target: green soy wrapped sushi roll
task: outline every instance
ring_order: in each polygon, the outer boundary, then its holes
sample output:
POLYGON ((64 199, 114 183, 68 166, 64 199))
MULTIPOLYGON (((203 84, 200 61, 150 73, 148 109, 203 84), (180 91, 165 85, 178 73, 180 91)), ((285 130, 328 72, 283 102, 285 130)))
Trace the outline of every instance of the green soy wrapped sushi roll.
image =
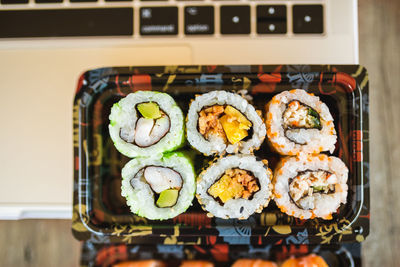
POLYGON ((303 153, 317 154, 323 151, 334 151, 337 138, 332 116, 326 104, 320 101, 319 97, 300 89, 294 89, 296 90, 286 91, 274 96, 270 102, 266 106, 266 123, 268 140, 273 149, 282 155, 296 155, 303 153))
POLYGON ((246 219, 256 212, 261 212, 263 208, 267 206, 270 200, 272 185, 271 186, 272 173, 268 166, 267 160, 258 160, 255 156, 239 154, 240 155, 232 155, 219 159, 213 163, 198 176, 197 183, 197 192, 196 196, 203 209, 207 211, 209 216, 213 216, 225 219, 235 218, 242 219, 246 219))
POLYGON ((109 128, 110 135, 116 148, 123 154, 129 157, 146 156, 152 156, 177 149, 184 143, 184 118, 181 110, 172 97, 165 93, 149 91, 139 91, 128 95, 113 106, 109 117, 110 121, 109 128))
POLYGON ((212 91, 205 94, 199 95, 191 102, 187 117, 186 127, 187 129, 187 138, 192 147, 207 156, 215 154, 232 153, 237 153, 250 154, 259 148, 265 138, 266 132, 266 128, 260 116, 252 105, 240 95, 224 91, 212 91))
POLYGON ((303 155, 300 157, 286 157, 281 160, 275 170, 273 179, 274 189, 275 201, 280 210, 292 216, 302 219, 308 219, 318 217, 325 219, 332 219, 332 213, 335 213, 341 204, 345 204, 346 202, 348 188, 347 184, 348 176, 348 169, 342 161, 337 157, 321 154, 319 155, 303 155))
POLYGON ((133 213, 152 220, 163 220, 172 218, 184 212, 191 204, 194 197, 196 187, 195 184, 195 174, 192 162, 188 156, 181 152, 166 153, 163 157, 157 158, 137 158, 133 159, 126 164, 122 170, 122 195, 127 199, 127 204, 133 213))

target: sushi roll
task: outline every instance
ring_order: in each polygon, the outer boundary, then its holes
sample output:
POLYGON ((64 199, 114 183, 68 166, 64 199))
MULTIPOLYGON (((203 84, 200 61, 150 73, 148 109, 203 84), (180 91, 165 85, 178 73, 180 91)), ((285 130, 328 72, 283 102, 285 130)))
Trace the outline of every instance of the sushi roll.
POLYGON ((140 260, 136 261, 131 261, 123 262, 116 264, 113 265, 113 267, 163 267, 167 266, 162 262, 157 260, 140 260))
POLYGON ((307 219, 317 217, 325 219, 332 219, 332 213, 335 213, 341 204, 345 204, 347 195, 348 187, 347 183, 348 177, 348 169, 342 161, 337 157, 322 154, 314 156, 312 155, 307 155, 300 157, 286 157, 281 160, 275 170, 273 179, 274 189, 275 201, 280 210, 292 216, 302 219, 307 219))
POLYGON ((186 210, 191 204, 194 197, 196 187, 195 182, 195 174, 192 162, 183 152, 173 152, 165 154, 160 158, 150 157, 152 158, 137 158, 133 159, 126 164, 122 170, 122 194, 126 199, 131 211, 139 216, 154 220, 163 220, 175 217, 186 210))
POLYGON ((224 91, 212 91, 205 94, 199 95, 191 102, 187 117, 186 127, 187 129, 187 138, 192 147, 193 147, 205 155, 222 154, 225 152, 230 153, 239 153, 249 154, 260 147, 266 135, 266 128, 260 116, 252 105, 240 95, 224 91))
POLYGON ((116 148, 123 154, 131 158, 141 156, 151 156, 179 148, 184 143, 184 118, 181 110, 172 97, 165 93, 150 91, 140 91, 130 94, 113 105, 110 116, 109 132, 116 148))
POLYGON ((186 260, 188 261, 183 261, 180 266, 181 267, 214 267, 214 264, 210 262, 206 261, 198 260, 186 260))
POLYGON ((282 155, 297 155, 300 153, 308 153, 317 154, 323 151, 334 151, 337 138, 332 116, 326 104, 320 101, 319 97, 300 89, 294 89, 296 90, 286 91, 274 96, 270 102, 266 106, 266 120, 267 134, 269 142, 273 149, 282 155))
POLYGON ((265 260, 257 259, 239 259, 231 266, 234 267, 278 267, 278 265, 274 262, 265 260))
POLYGON ((306 256, 298 258, 291 258, 283 262, 284 263, 280 266, 283 267, 306 267, 310 266, 315 267, 329 267, 325 260, 320 256, 313 254, 311 254, 306 256))
POLYGON ((240 155, 232 155, 219 159, 211 164, 208 168, 201 172, 197 180, 197 192, 196 196, 203 209, 207 211, 209 216, 214 216, 225 219, 235 218, 246 219, 255 212, 261 212, 263 208, 268 205, 271 194, 271 185, 272 173, 267 164, 266 160, 263 161, 257 160, 255 156, 238 154, 240 155))

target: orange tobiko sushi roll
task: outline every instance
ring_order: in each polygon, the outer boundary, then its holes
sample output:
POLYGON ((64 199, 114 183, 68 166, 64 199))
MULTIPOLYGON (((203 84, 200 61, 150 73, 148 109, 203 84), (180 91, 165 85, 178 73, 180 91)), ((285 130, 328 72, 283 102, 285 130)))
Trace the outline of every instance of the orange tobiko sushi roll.
POLYGON ((116 264, 113 265, 113 267, 164 267, 166 266, 163 262, 155 260, 141 260, 137 261, 131 261, 123 262, 116 264))
POLYGON ((181 267, 214 267, 214 264, 210 262, 197 260, 192 260, 188 261, 183 261, 180 266, 181 267))
POLYGON ((328 267, 328 265, 323 258, 317 255, 313 254, 306 256, 298 259, 299 265, 297 266, 302 267, 328 267))
POLYGON ((323 258, 319 256, 314 254, 310 254, 310 255, 299 258, 292 258, 285 261, 281 266, 282 267, 329 267, 328 265, 323 258))
POLYGON ((269 261, 258 259, 239 259, 241 260, 237 260, 232 266, 233 267, 278 267, 278 265, 276 263, 269 261))
POLYGON ((286 262, 285 260, 281 266, 282 267, 295 267, 299 266, 298 264, 298 260, 295 258, 289 258, 291 259, 287 259, 286 262))

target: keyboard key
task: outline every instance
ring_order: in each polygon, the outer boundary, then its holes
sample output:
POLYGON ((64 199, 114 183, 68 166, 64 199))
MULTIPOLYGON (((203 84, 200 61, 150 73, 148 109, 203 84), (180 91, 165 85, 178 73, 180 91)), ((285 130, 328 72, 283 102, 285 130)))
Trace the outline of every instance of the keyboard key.
POLYGON ((35 2, 40 4, 43 3, 61 3, 64 1, 62 0, 35 0, 35 2))
POLYGON ((186 6, 184 12, 185 30, 185 34, 189 35, 200 34, 214 34, 214 6, 186 6))
POLYGON ((257 5, 257 34, 281 34, 287 32, 287 17, 286 13, 287 13, 285 5, 257 5))
POLYGON ((293 5, 293 33, 303 34, 312 33, 319 34, 323 33, 323 9, 322 5, 293 5))
POLYGON ((90 2, 97 2, 97 0, 70 0, 71 3, 75 3, 90 2))
POLYGON ((107 2, 130 2, 134 0, 132 0, 104 0, 107 2))
POLYGON ((140 35, 177 35, 178 31, 178 7, 141 7, 140 10, 140 35))
POLYGON ((4 10, 0 11, 0 38, 21 37, 52 37, 75 36, 112 36, 133 35, 133 8, 97 8, 95 9, 49 9, 41 10, 37 9, 33 10, 4 10))
POLYGON ((1 4, 27 4, 28 2, 28 0, 0 0, 1 4))
POLYGON ((250 7, 246 5, 236 6, 221 6, 220 12, 220 16, 221 34, 250 34, 250 7))

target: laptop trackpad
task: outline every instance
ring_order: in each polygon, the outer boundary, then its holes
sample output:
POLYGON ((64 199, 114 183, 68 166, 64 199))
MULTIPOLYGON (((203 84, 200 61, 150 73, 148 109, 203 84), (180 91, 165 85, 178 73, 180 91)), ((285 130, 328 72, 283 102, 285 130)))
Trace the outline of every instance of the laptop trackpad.
POLYGON ((1 90, 0 113, 4 115, 2 119, 2 125, 8 126, 2 128, 1 138, 8 141, 2 142, 2 177, 6 177, 7 181, 0 188, 0 205, 15 205, 19 206, 28 203, 32 205, 64 205, 72 208, 73 171, 72 166, 72 102, 80 74, 89 69, 110 66, 159 65, 192 64, 191 48, 185 45, 159 46, 155 45, 146 46, 137 45, 133 47, 95 48, 68 48, 8 49, 0 50, 1 90))
POLYGON ((90 48, 67 49, 65 54, 69 59, 72 57, 78 62, 84 65, 84 69, 92 68, 102 66, 123 66, 156 65, 169 65, 192 64, 192 54, 191 47, 187 45, 149 45, 135 45, 134 47, 90 48))

